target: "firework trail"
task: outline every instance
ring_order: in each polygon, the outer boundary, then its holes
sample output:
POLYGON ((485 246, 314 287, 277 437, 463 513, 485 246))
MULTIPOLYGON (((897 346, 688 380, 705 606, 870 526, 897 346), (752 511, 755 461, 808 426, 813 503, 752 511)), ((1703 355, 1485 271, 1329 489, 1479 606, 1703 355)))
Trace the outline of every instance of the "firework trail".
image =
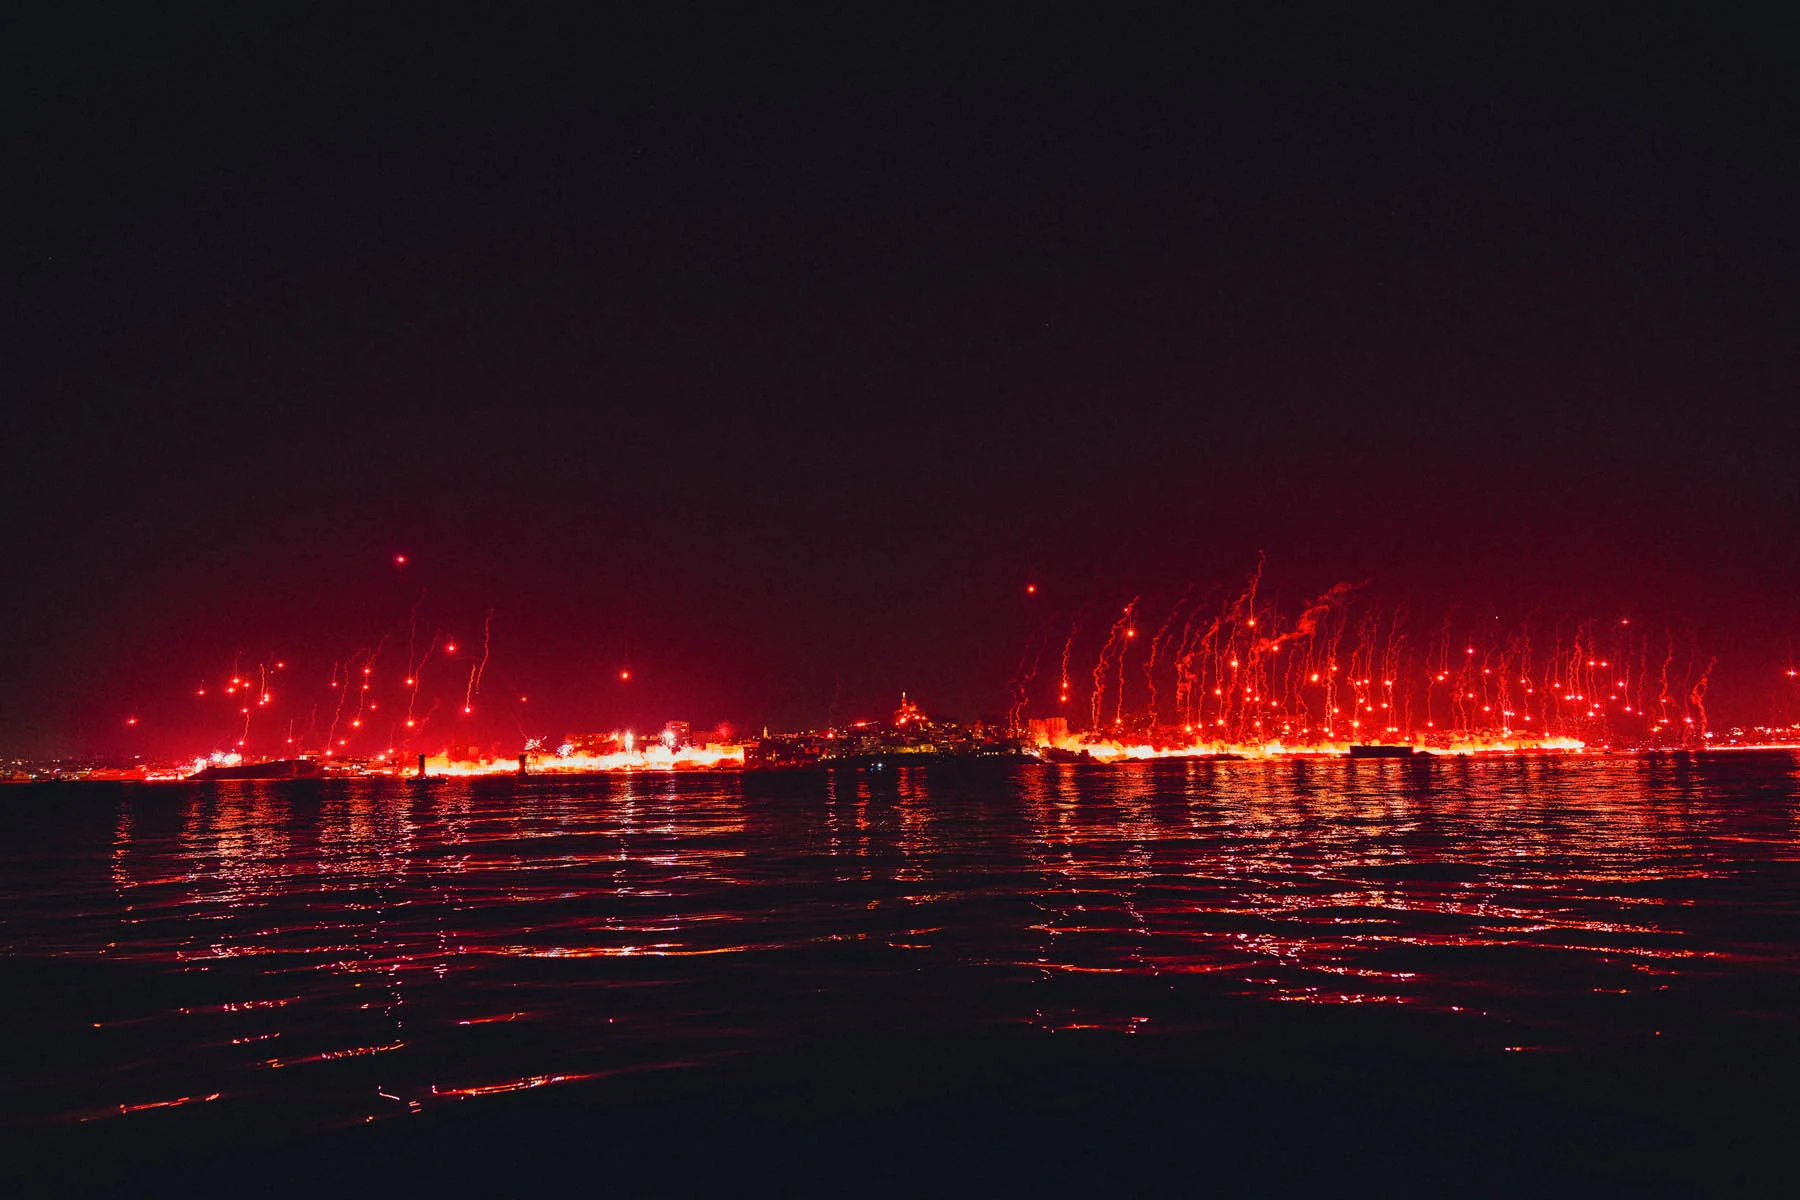
POLYGON ((1070 666, 1073 647, 1082 626, 1082 621, 1086 610, 1085 606, 1074 614, 1071 620, 1070 630, 1062 651, 1060 663, 1059 692, 1059 704, 1066 705, 1069 699, 1070 683, 1070 666))
POLYGON ((1675 651, 1672 631, 1665 630, 1666 642, 1666 655, 1659 672, 1658 719, 1658 729, 1664 728, 1669 724, 1671 719, 1669 710, 1674 701, 1670 688, 1670 670, 1675 658, 1675 651))
MULTIPOLYGON (((406 661, 406 677, 410 684, 416 673, 416 668, 422 666, 422 662, 415 659, 417 620, 419 612, 426 594, 426 589, 422 586, 409 612, 409 626, 406 661)), ((434 632, 434 644, 436 636, 434 632)), ((429 647, 426 653, 430 653, 429 647)))
POLYGON ((422 684, 425 669, 438 648, 442 634, 442 629, 434 629, 426 651, 419 657, 416 668, 410 670, 403 683, 408 689, 407 707, 404 723, 404 728, 413 729, 416 725, 416 704, 422 684))
POLYGON ((1155 669, 1159 654, 1177 617, 1192 591, 1190 584, 1180 595, 1151 640, 1147 658, 1143 668, 1148 696, 1148 716, 1151 727, 1155 729, 1157 722, 1157 690, 1155 678, 1155 669))
POLYGON ((352 727, 359 730, 364 727, 367 711, 376 711, 378 707, 370 696, 373 684, 374 666, 386 644, 388 637, 384 634, 373 650, 366 653, 362 662, 359 687, 357 693, 357 707, 351 722, 352 727))
POLYGON ((489 660, 491 643, 491 626, 494 610, 490 607, 484 616, 482 653, 478 661, 472 665, 466 686, 463 710, 465 715, 472 713, 472 701, 478 693, 482 677, 489 660))
MULTIPOLYGON (((1134 624, 1126 628, 1124 633, 1125 641, 1121 643, 1118 657, 1116 674, 1117 692, 1115 703, 1114 727, 1118 727, 1123 725, 1125 692, 1126 660, 1130 642, 1137 637, 1137 630, 1134 624)), ((1131 607, 1135 608, 1136 602, 1135 598, 1131 607)))
POLYGON ((1313 637, 1320 623, 1331 611, 1338 602, 1366 586, 1367 580, 1357 583, 1339 582, 1313 600, 1300 614, 1292 631, 1270 637, 1266 637, 1256 644, 1255 651, 1263 653, 1270 652, 1289 642, 1313 637))
POLYGON ((1689 703, 1695 716, 1693 734, 1696 744, 1703 744, 1708 732, 1708 720, 1705 705, 1705 697, 1710 684, 1710 676, 1717 663, 1717 658, 1709 658, 1690 688, 1688 694, 1689 703))
POLYGON ((1209 599, 1216 590, 1216 586, 1209 588, 1193 606, 1184 620, 1181 633, 1175 644, 1173 669, 1177 718, 1193 728, 1195 693, 1198 683, 1192 668, 1192 640, 1196 620, 1200 618, 1199 605, 1209 599))
MULTIPOLYGON (((336 743, 336 731, 342 717, 346 689, 340 688, 338 673, 340 664, 334 660, 331 670, 330 688, 337 692, 333 715, 326 734, 325 753, 328 757, 332 752, 332 748, 336 743)), ((347 670, 349 664, 344 664, 347 670)))
POLYGON ((1114 649, 1118 649, 1121 675, 1123 666, 1124 643, 1128 635, 1135 636, 1135 631, 1132 626, 1139 597, 1134 597, 1124 608, 1122 614, 1112 625, 1092 672, 1092 691, 1090 697, 1091 720, 1090 729, 1097 730, 1101 727, 1106 681, 1114 649))
POLYGON ((1029 686, 1037 675, 1050 633, 1050 626, 1046 624, 1031 635, 1021 652, 1021 656, 1011 684, 1012 702, 1008 717, 1008 729, 1015 732, 1022 727, 1023 715, 1029 699, 1029 686))

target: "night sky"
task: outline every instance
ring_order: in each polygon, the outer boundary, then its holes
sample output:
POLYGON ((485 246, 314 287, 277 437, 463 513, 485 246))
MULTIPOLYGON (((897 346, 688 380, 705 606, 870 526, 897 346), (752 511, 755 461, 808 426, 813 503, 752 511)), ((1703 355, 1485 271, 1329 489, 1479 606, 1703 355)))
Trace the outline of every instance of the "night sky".
POLYGON ((688 721, 797 726, 886 711, 902 690, 954 717, 1002 711, 1022 642, 1052 612, 1240 580, 1266 553, 1269 584, 1296 600, 1353 579, 1416 609, 1643 616, 1697 632, 1722 662, 1714 694, 1728 719, 1765 709, 1800 622, 1800 336, 1800 31, 1794 21, 1614 6, 1452 15, 1136 19, 1023 5, 967 14, 616 18, 257 4, 175 17, 154 6, 44 17, 0 35, 6 219, 0 379, 7 411, 0 582, 0 752, 31 754, 143 751, 183 722, 181 699, 243 658, 280 654, 315 687, 332 662, 397 631, 423 588, 420 623, 470 642, 493 610, 492 691, 531 695, 531 733, 688 721))

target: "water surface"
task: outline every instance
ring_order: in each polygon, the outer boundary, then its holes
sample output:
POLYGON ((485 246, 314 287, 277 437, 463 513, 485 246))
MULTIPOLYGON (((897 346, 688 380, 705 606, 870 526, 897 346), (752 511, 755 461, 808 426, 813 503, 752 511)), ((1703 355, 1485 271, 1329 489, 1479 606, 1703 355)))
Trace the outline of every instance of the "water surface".
POLYGON ((657 774, 442 782, 301 782, 155 786, 37 785, 0 790, 0 925, 16 1063, 4 1082, 4 1119, 15 1126, 127 1120, 159 1106, 234 1106, 320 1129, 581 1079, 622 1078, 835 1038, 1104 1029, 1149 1038, 1222 1028, 1250 1009, 1280 1019, 1280 1006, 1387 1005, 1400 1019, 1451 1025, 1495 1048, 1542 1052, 1625 1045, 1696 1030, 1745 1039, 1791 1034, 1800 986, 1800 832, 1795 759, 1783 754, 1683 759, 1633 757, 1163 763, 777 774, 657 774))

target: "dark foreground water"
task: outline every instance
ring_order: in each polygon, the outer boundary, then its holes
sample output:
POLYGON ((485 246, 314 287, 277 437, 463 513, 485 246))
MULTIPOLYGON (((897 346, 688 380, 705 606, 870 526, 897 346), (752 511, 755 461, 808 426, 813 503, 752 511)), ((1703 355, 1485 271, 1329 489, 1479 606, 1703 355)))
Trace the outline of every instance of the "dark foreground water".
POLYGON ((1632 758, 1198 763, 762 775, 708 774, 455 782, 29 786, 0 790, 0 943, 6 1050, 0 1124, 66 1172, 274 1155, 300 1171, 327 1159, 400 1171, 514 1170, 559 1152, 666 1180, 731 1146, 731 1172, 853 1155, 856 1187, 910 1163, 980 1151, 1004 1180, 1026 1165, 1112 1170, 1138 1161, 1275 1172, 1307 1146, 1483 1176, 1548 1156, 1577 1173, 1663 1178, 1659 1154, 1686 1144, 1706 1181, 1768 1166, 1793 1127, 1800 1024, 1800 772, 1786 754, 1632 758))

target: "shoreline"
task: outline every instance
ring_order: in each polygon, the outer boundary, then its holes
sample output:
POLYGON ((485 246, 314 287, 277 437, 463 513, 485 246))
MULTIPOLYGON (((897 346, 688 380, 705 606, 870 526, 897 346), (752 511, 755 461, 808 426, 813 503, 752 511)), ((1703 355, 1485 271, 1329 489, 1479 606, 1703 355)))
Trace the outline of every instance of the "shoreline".
POLYGON ((839 771, 865 772, 939 768, 1046 767, 1114 770, 1135 765, 1182 764, 1355 762, 1359 763, 1427 763, 1437 761, 1584 761, 1629 759, 1674 760, 1759 754, 1800 756, 1800 744, 1713 745, 1693 748, 1622 748, 1586 747, 1579 749, 1516 747, 1453 750, 1413 748, 1410 754, 1363 755, 1344 750, 1291 750, 1274 753, 1164 753, 1110 757, 1077 754, 1053 759, 1034 755, 941 755, 907 754, 774 765, 714 764, 651 764, 598 768, 560 769, 552 767, 428 771, 423 777, 417 773, 335 771, 301 774, 237 774, 227 777, 145 774, 107 768, 84 774, 38 778, 0 778, 0 787, 45 784, 90 783, 158 785, 253 783, 302 783, 380 781, 417 784, 490 779, 601 779, 619 776, 757 776, 839 771))

